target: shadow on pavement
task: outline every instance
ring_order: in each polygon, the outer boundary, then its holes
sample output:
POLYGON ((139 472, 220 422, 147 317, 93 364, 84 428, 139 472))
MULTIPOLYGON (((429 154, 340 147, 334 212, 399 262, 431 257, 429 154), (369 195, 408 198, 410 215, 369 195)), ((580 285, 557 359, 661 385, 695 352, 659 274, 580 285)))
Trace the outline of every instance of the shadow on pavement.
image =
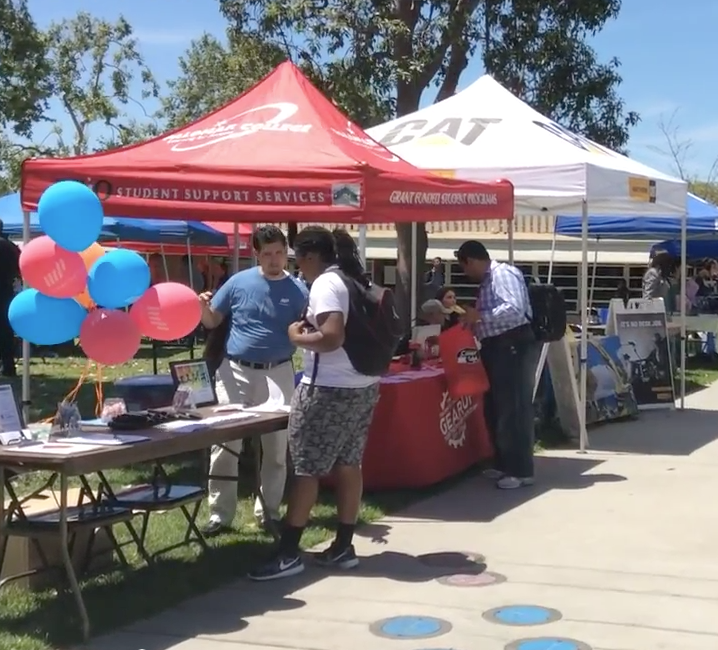
POLYGON ((611 423, 594 429, 589 432, 589 446, 591 451, 620 452, 624 453, 681 456, 687 456, 718 439, 718 430, 715 411, 701 410, 688 408, 683 410, 659 410, 642 412, 639 420, 611 423))
POLYGON ((539 456, 536 459, 536 485, 514 490, 500 490, 494 487, 493 483, 480 476, 475 476, 469 479, 452 491, 452 498, 448 499, 441 495, 413 504, 399 514, 389 517, 389 522, 393 519, 433 519, 449 522, 489 522, 510 511, 552 490, 569 490, 589 488, 598 483, 624 481, 625 477, 613 474, 588 473, 604 461, 594 459, 539 456))

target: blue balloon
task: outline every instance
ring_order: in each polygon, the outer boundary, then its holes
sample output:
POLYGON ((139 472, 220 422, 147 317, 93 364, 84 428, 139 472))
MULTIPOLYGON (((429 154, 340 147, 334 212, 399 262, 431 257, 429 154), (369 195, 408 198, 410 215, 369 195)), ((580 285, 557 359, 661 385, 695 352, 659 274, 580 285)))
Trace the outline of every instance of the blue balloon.
POLYGON ((38 202, 38 219, 43 232, 64 249, 74 252, 82 252, 97 240, 101 233, 103 222, 103 209, 99 198, 87 185, 74 181, 62 181, 52 185, 44 191, 38 202))
POLYGON ((72 298, 62 299, 47 296, 34 289, 25 289, 14 297, 9 307, 8 314, 10 324, 18 336, 36 345, 57 345, 74 339, 79 336, 81 325, 88 312, 77 302, 72 298))
POLYGON ((139 299, 150 286, 150 270, 144 259, 136 252, 124 249, 117 249, 109 252, 97 260, 89 270, 87 283, 88 291, 92 299, 98 306, 115 309, 127 307, 139 299))

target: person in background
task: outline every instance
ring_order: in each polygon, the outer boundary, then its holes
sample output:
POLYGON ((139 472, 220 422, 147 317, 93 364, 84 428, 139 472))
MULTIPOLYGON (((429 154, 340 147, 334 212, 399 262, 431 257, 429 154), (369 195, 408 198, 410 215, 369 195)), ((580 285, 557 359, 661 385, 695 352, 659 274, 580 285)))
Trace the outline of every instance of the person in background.
POLYGON ((713 259, 703 259, 695 276, 695 281, 698 286, 696 296, 700 298, 712 295, 715 291, 714 279, 718 276, 718 263, 713 259))
POLYGON ((306 318, 290 324, 289 339, 304 351, 304 375, 293 397, 289 419, 289 448, 295 475, 290 489, 284 529, 276 553, 269 562, 249 574, 250 579, 263 581, 296 575, 305 569, 300 553, 300 541, 317 498, 320 477, 332 474, 336 487, 338 518, 336 537, 328 549, 314 556, 316 563, 333 568, 350 569, 359 564, 353 545, 353 536, 359 512, 363 489, 361 463, 375 406, 379 398, 379 377, 363 375, 356 371, 343 347, 347 322, 351 318, 349 289, 335 269, 357 282, 364 282, 364 271, 354 241, 346 231, 338 230, 333 233, 322 227, 307 227, 297 234, 293 242, 297 263, 311 287, 306 318))
POLYGON ((205 288, 205 281, 201 269, 194 263, 189 255, 182 256, 182 282, 193 289, 197 293, 203 292, 205 288))
POLYGON ((228 264, 224 261, 215 264, 213 268, 213 273, 215 286, 215 290, 218 290, 226 283, 230 276, 228 264))
POLYGON ((624 302, 624 307, 627 307, 628 302, 631 296, 629 287, 625 279, 619 279, 616 291, 613 298, 620 299, 624 302))
POLYGON ((669 279, 672 259, 670 255, 666 252, 660 251, 651 260, 650 265, 643 277, 642 284, 642 295, 643 299, 662 299, 666 302, 670 287, 670 283, 669 279))
POLYGON ((497 479, 497 488, 513 489, 534 484, 534 424, 533 391, 539 349, 530 324, 532 313, 526 282, 520 270, 512 265, 492 260, 485 246, 476 240, 462 243, 456 254, 464 274, 479 283, 475 310, 467 309, 466 322, 474 324, 475 333, 481 342, 481 357, 491 386, 486 405, 487 422, 494 446, 495 454, 495 467, 485 472, 487 478, 497 479))
POLYGON ((437 325, 441 326, 442 331, 450 327, 449 318, 453 313, 443 305, 439 299, 431 299, 426 301, 420 306, 419 313, 417 320, 417 325, 437 325))
POLYGON ((165 270, 164 261, 162 255, 158 253, 152 253, 148 259, 148 265, 150 270, 151 282, 151 286, 168 280, 165 270))
MULTIPOLYGON (((269 380, 281 390, 286 406, 290 403, 294 390, 295 376, 291 358, 295 348, 288 335, 288 326, 299 319, 305 308, 308 294, 306 288, 285 270, 287 262, 287 244, 285 236, 279 228, 269 225, 255 229, 252 241, 258 265, 233 275, 214 296, 208 292, 199 295, 202 308, 202 324, 211 330, 219 327, 225 320, 230 320, 226 339, 221 334, 215 345, 226 344, 216 374, 217 396, 224 395, 229 403, 255 407, 269 400, 269 380)), ((213 536, 229 530, 236 513, 237 499, 237 481, 210 477, 237 477, 239 456, 243 441, 238 440, 212 450, 210 463, 209 500, 210 517, 204 535, 213 536)), ((261 489, 271 520, 279 521, 279 508, 283 497, 287 472, 287 430, 283 430, 262 436, 261 489)), ((260 524, 271 528, 271 522, 265 520, 261 501, 256 499, 254 512, 260 524)))
POLYGON ((17 377, 15 362, 15 335, 9 321, 8 313, 10 305, 15 295, 15 283, 20 279, 20 269, 19 265, 20 253, 19 247, 8 239, 4 232, 4 224, 0 219, 0 363, 2 367, 2 377, 17 377))
POLYGON ((432 267, 425 277, 425 284, 432 289, 434 294, 445 284, 444 265, 441 257, 435 257, 432 261, 432 267))
POLYGON ((462 316, 467 312, 457 304, 456 294, 454 290, 449 287, 441 287, 436 294, 436 299, 440 301, 444 307, 444 308, 449 310, 449 314, 447 316, 448 328, 459 323, 462 316))

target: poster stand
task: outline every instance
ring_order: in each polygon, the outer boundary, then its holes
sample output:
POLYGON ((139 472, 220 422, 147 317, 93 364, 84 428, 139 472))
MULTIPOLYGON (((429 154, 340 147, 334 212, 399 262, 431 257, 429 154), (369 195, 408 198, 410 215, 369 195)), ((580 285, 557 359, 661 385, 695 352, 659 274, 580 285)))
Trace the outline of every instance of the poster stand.
POLYGON ((671 354, 668 336, 668 325, 665 305, 663 299, 631 299, 626 306, 620 299, 610 301, 607 325, 607 335, 617 335, 621 341, 620 356, 630 380, 638 406, 640 410, 667 408, 674 408, 676 398, 671 354))

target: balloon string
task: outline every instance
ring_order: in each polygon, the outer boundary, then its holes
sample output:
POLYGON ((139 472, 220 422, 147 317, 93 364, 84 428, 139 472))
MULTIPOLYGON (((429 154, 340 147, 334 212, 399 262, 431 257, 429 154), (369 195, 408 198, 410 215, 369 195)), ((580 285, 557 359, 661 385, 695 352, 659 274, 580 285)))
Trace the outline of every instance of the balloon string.
MULTIPOLYGON (((74 388, 63 398, 62 402, 74 402, 89 373, 92 361, 88 361, 77 382, 74 388)), ((43 419, 41 423, 51 423, 55 420, 55 415, 43 419)))
POLYGON ((97 373, 95 385, 96 402, 95 409, 95 414, 97 417, 101 417, 103 406, 103 391, 102 368, 101 364, 97 364, 97 373))

